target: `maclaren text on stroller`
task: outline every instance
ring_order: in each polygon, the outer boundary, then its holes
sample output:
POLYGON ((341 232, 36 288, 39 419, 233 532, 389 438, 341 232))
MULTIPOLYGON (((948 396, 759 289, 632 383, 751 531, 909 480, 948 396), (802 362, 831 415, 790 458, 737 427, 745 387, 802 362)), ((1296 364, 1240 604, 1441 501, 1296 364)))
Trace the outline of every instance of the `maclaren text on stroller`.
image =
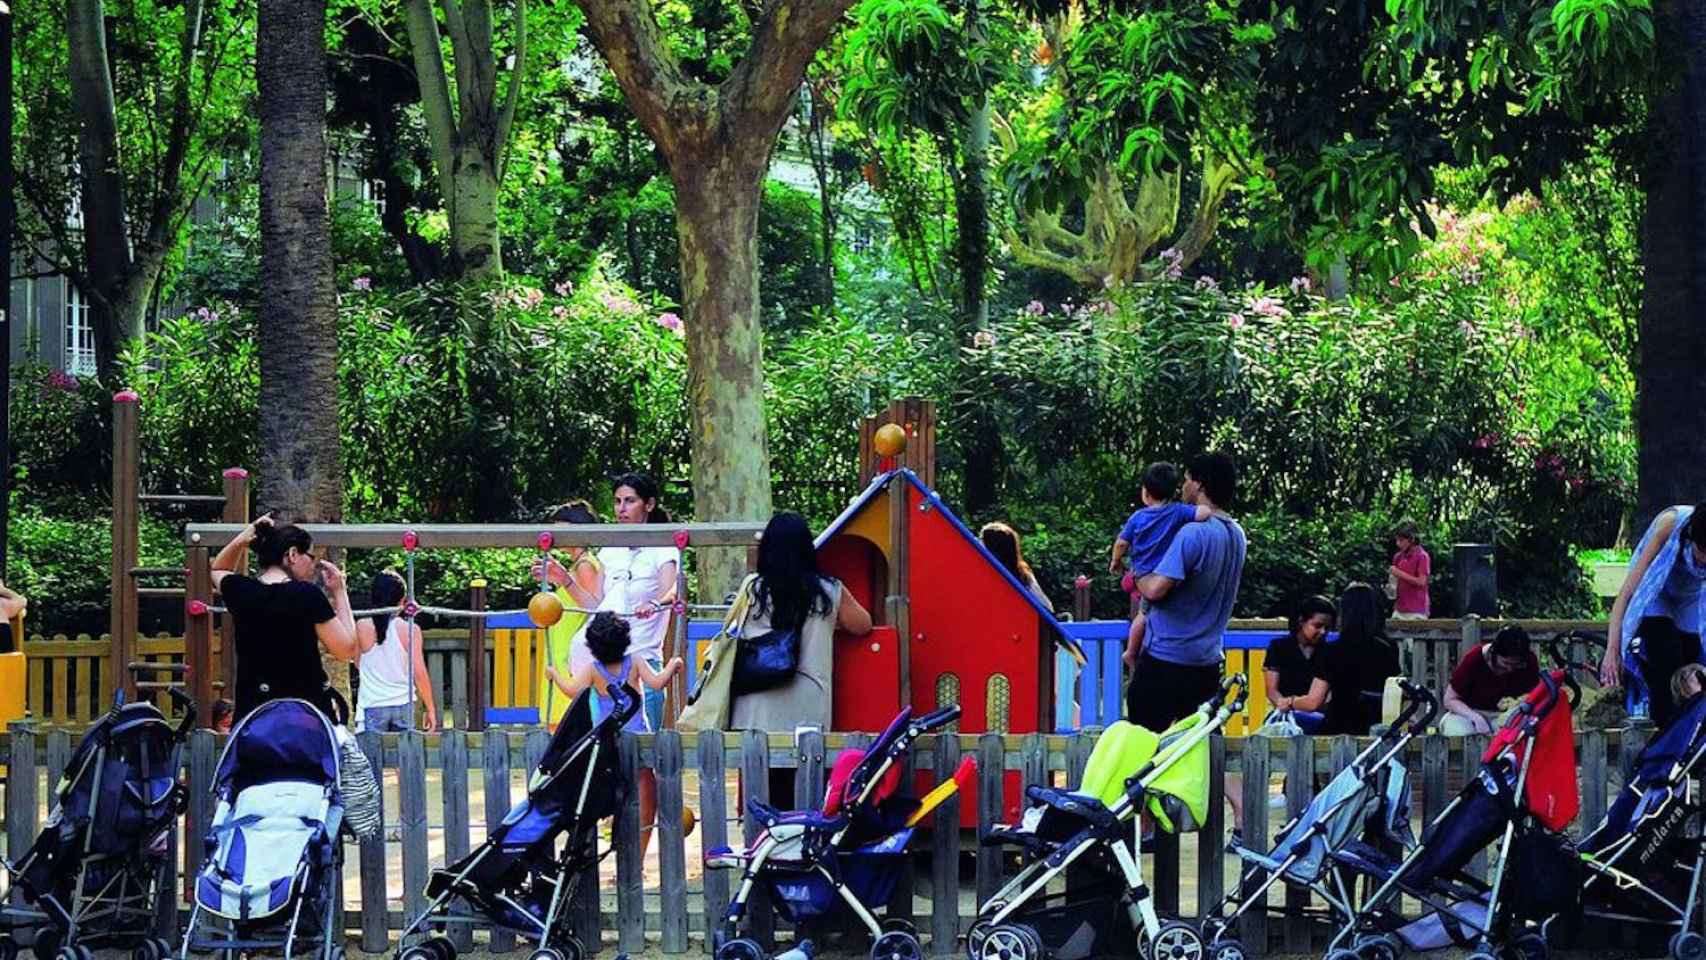
POLYGON ((1018 825, 995 828, 983 841, 986 845, 1017 844, 1033 859, 982 906, 966 938, 970 960, 1072 960, 1131 947, 1131 940, 1115 931, 1120 906, 1151 957, 1202 957, 1203 940, 1194 924, 1158 918, 1141 870, 1141 812, 1148 809, 1160 830, 1195 829, 1207 813, 1210 737, 1243 708, 1248 680, 1241 674, 1225 679, 1219 692, 1192 714, 1158 735, 1123 721, 1110 725, 1095 745, 1076 793, 1032 785, 1026 792, 1035 803, 1018 825), (1100 879, 1091 889, 1049 893, 1049 884, 1075 865, 1094 867, 1100 879))
POLYGON ((1323 901, 1325 908, 1301 907, 1303 915, 1321 917, 1340 927, 1355 917, 1356 878, 1330 856, 1354 844, 1365 844, 1376 858, 1386 850, 1396 859, 1414 845, 1408 822, 1409 778, 1402 757, 1409 743, 1432 723, 1439 711, 1438 699, 1429 691, 1407 680, 1398 680, 1406 702, 1401 714, 1340 772, 1298 816, 1282 827, 1271 850, 1264 852, 1237 847, 1234 851, 1247 866, 1237 886, 1221 903, 1204 914, 1203 932, 1214 960, 1242 960, 1247 952, 1231 933, 1234 923, 1247 912, 1268 910, 1268 891, 1278 882, 1308 890, 1323 901))
POLYGON ((872 906, 887 903, 900 874, 914 826, 923 810, 919 801, 894 793, 901 781, 910 777, 910 750, 917 737, 948 725, 960 716, 960 706, 951 705, 914 719, 910 707, 904 708, 865 753, 849 752, 837 760, 823 811, 779 811, 753 796, 746 804, 761 830, 744 851, 723 847, 705 851, 707 869, 743 868, 741 882, 713 939, 717 960, 763 960, 765 953, 756 941, 739 936, 739 927, 757 883, 766 884, 780 913, 794 922, 830 914, 843 903, 873 937, 871 960, 922 960, 922 949, 910 923, 878 920, 872 906))
MULTIPOLYGON (((1696 696, 1665 729, 1655 733, 1641 751, 1603 821, 1585 835, 1579 844, 1586 875, 1583 885, 1581 918, 1672 929, 1668 950, 1673 960, 1703 960, 1706 956, 1706 939, 1695 929, 1706 870, 1706 810, 1695 784, 1706 768, 1706 696, 1696 696)), ((1568 939, 1578 925, 1577 917, 1562 915, 1546 920, 1545 931, 1551 946, 1568 939)), ((1587 642, 1586 662, 1571 662, 1554 646, 1553 655, 1564 668, 1594 672, 1593 646, 1604 642, 1596 638, 1575 634, 1565 638, 1587 642)))
POLYGON ((10 960, 18 953, 10 932, 35 925, 34 953, 41 960, 89 960, 93 946, 131 946, 135 960, 161 960, 171 954, 170 943, 150 937, 171 828, 185 806, 186 790, 177 780, 183 742, 194 725, 195 711, 190 699, 174 689, 173 697, 186 713, 175 730, 152 702, 123 703, 121 690, 112 709, 92 725, 78 745, 56 790, 56 803, 39 838, 17 862, 3 864, 8 883, 23 893, 26 909, 0 908, 0 958, 10 960))
POLYGON ((342 864, 341 829, 344 811, 340 788, 340 756, 332 722, 312 704, 300 699, 278 699, 258 705, 232 731, 216 769, 214 791, 216 808, 205 843, 207 855, 194 883, 195 897, 180 957, 186 960, 191 952, 218 951, 246 952, 281 950, 287 960, 303 947, 314 947, 319 960, 342 960, 341 933, 335 929, 336 885, 333 880, 342 864))
MULTIPOLYGON (((598 864, 597 826, 600 819, 617 813, 627 795, 617 745, 618 732, 640 707, 641 698, 622 685, 611 684, 616 708, 594 723, 592 690, 582 690, 564 715, 543 757, 531 777, 526 798, 511 811, 480 847, 447 868, 434 871, 427 886, 428 906, 401 933, 397 950, 401 960, 454 960, 457 951, 451 939, 435 935, 404 948, 413 932, 452 923, 490 923, 537 942, 531 960, 583 960, 589 952, 568 925, 568 903, 583 872, 598 864), (453 911, 456 902, 465 901, 476 913, 453 911), (556 849, 558 837, 567 836, 560 852, 556 849)), ((593 951, 598 946, 593 930, 593 951)))
POLYGON ((1555 891, 1567 887, 1572 901, 1580 883, 1579 858, 1561 831, 1579 809, 1568 689, 1579 696, 1579 688, 1566 671, 1542 670, 1540 684, 1522 700, 1497 731, 1482 757, 1481 769, 1428 827, 1421 842, 1396 866, 1353 847, 1331 855, 1352 869, 1377 878, 1382 882, 1329 944, 1327 960, 1394 960, 1406 950, 1427 950, 1455 945, 1469 950, 1469 960, 1493 960, 1497 956, 1544 960, 1547 944, 1535 925, 1560 908, 1537 906, 1555 891), (1490 879, 1484 883, 1465 871, 1470 859, 1496 839, 1500 842, 1490 879), (1413 921, 1398 913, 1397 898, 1402 894, 1420 899, 1425 913, 1413 921), (1519 870, 1524 878, 1521 883, 1506 883, 1519 870))

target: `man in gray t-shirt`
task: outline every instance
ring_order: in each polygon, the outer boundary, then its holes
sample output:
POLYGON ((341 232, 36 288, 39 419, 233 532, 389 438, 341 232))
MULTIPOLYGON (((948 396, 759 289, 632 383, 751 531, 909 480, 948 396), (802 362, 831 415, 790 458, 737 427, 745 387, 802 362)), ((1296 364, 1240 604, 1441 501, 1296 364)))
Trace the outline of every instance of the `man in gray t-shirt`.
POLYGON ((1209 520, 1183 526, 1157 568, 1138 582, 1138 592, 1152 603, 1147 636, 1126 695, 1127 718, 1157 732, 1190 713, 1218 693, 1225 631, 1233 609, 1247 551, 1245 531, 1221 509, 1236 493, 1236 469, 1224 454, 1210 453, 1198 456, 1188 465, 1183 500, 1210 508, 1209 520))

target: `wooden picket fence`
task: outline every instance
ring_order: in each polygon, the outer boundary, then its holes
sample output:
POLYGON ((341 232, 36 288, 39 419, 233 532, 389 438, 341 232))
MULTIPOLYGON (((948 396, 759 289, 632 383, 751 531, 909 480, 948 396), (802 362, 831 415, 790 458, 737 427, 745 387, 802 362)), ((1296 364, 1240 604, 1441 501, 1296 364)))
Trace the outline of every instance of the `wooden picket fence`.
MULTIPOLYGON (((614 863, 582 879, 571 907, 575 925, 593 949, 606 942, 627 953, 653 947, 670 956, 705 949, 704 932, 720 919, 738 877, 723 871, 689 871, 683 806, 696 806, 703 849, 739 841, 740 793, 798 807, 817 806, 827 770, 840 751, 869 744, 870 735, 841 733, 684 735, 667 731, 653 735, 623 734, 620 759, 630 781, 640 769, 654 770, 658 785, 657 883, 647 889, 639 840, 638 796, 632 790, 613 827, 614 863), (794 797, 768 798, 768 771, 775 766, 797 770, 794 797)), ((524 794, 525 777, 549 745, 547 733, 449 732, 437 735, 365 735, 361 742, 372 764, 397 790, 386 799, 384 838, 348 845, 356 855, 341 882, 355 882, 359 906, 345 922, 365 952, 384 951, 404 922, 422 908, 429 870, 468 853, 524 794), (478 779, 484 823, 471 823, 471 784, 478 779), (387 868, 400 863, 401 888, 387 880, 387 868), (432 857, 431 838, 438 837, 444 855, 432 857), (436 782, 440 800, 428 802, 436 782)), ((1146 875, 1161 913, 1194 918, 1236 882, 1238 866, 1224 853, 1223 772, 1242 772, 1246 845, 1267 849, 1272 779, 1281 776, 1288 816, 1308 804, 1317 785, 1345 767, 1361 746, 1356 738, 1216 738, 1211 739, 1210 811, 1202 831, 1181 837, 1163 833, 1148 853, 1146 875)), ((932 955, 953 955, 975 909, 999 887, 1012 864, 953 829, 936 829, 915 839, 915 855, 888 913, 915 920, 932 955), (962 881, 962 857, 975 857, 975 873, 962 881)), ((1076 784, 1096 742, 1094 731, 1081 736, 923 736, 914 749, 915 768, 938 779, 950 776, 966 753, 980 761, 975 802, 980 834, 1002 817, 1004 774, 1015 774, 1026 784, 1076 784)), ((11 765, 4 800, 9 851, 14 857, 34 841, 50 784, 56 783, 75 746, 70 732, 14 723, 0 740, 0 761, 11 765)), ((1476 768, 1487 738, 1429 735, 1414 741, 1406 758, 1414 783, 1413 815, 1418 825, 1433 819, 1476 768)), ((1647 733, 1612 730, 1578 734, 1582 812, 1577 824, 1597 824, 1647 733)), ((184 853, 164 888, 183 893, 178 870, 195 870, 212 809, 210 789, 222 738, 204 730, 193 734, 184 758, 191 798, 180 848, 184 853)), ((1298 917, 1251 915, 1242 921, 1244 942, 1255 952, 1311 953, 1325 945, 1325 928, 1298 917)), ((752 914, 752 931, 766 943, 787 927, 760 898, 752 914)), ((163 936, 176 932, 186 902, 166 897, 159 916, 163 936)), ((517 949, 513 936, 491 931, 488 949, 499 954, 517 949)), ((957 823, 961 799, 944 803, 934 823, 957 823)), ((1275 893, 1272 906, 1303 904, 1301 894, 1275 893)), ((452 933, 467 947, 476 931, 459 927, 452 933)), ((1488 855, 1483 851, 1473 869, 1485 872, 1488 855)))

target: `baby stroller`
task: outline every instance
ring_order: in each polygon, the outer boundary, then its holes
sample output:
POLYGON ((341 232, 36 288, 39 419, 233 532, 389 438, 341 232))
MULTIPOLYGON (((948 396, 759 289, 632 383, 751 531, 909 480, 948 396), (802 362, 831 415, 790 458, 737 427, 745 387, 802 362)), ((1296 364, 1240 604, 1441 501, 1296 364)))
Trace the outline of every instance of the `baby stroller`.
POLYGON ((705 851, 707 869, 743 869, 741 882, 713 939, 716 960, 764 960, 765 952, 755 941, 739 936, 739 927, 755 885, 765 883, 781 915, 794 922, 828 916, 843 902, 872 937, 871 960, 922 960, 922 949, 910 923, 878 920, 872 906, 886 904, 899 880, 920 802, 898 794, 899 783, 910 773, 910 747, 920 735, 942 728, 960 717, 961 707, 953 704, 917 718, 905 707, 866 752, 845 751, 836 759, 823 811, 781 811, 754 797, 746 805, 761 829, 744 851, 722 846, 705 851))
POLYGON ((186 791, 178 779, 182 746, 196 719, 193 703, 179 690, 171 693, 185 713, 175 730, 152 702, 125 703, 120 690, 113 708, 86 731, 55 790, 56 802, 38 839, 17 863, 3 863, 9 885, 22 892, 27 909, 0 908, 0 955, 8 959, 17 955, 10 931, 35 925, 34 951, 39 960, 90 960, 92 946, 131 947, 134 960, 161 960, 171 954, 170 943, 150 937, 170 833, 185 805, 186 791))
MULTIPOLYGON (((1668 946, 1672 960, 1701 960, 1706 957, 1706 939, 1694 929, 1706 862, 1705 809, 1692 783, 1706 768, 1706 697, 1696 697, 1665 730, 1657 732, 1642 749, 1604 820, 1580 841, 1585 876, 1580 914, 1562 914, 1547 920, 1542 928, 1550 946, 1570 939, 1580 917, 1609 922, 1675 929, 1668 946)), ((1553 655, 1565 668, 1593 671, 1586 663, 1571 663, 1554 647, 1553 655)))
POLYGON ((403 949, 408 937, 417 931, 446 924, 489 922, 537 942, 532 960, 583 960, 588 950, 568 926, 566 908, 582 872, 598 864, 596 827, 600 819, 617 813, 628 791, 619 762, 617 735, 641 705, 640 697, 613 683, 617 708, 594 723, 592 691, 583 690, 564 714, 541 761, 531 776, 527 795, 479 847, 454 864, 433 872, 427 887, 428 907, 402 931, 397 954, 403 960, 454 960, 457 951, 451 939, 434 936, 403 949), (473 909, 473 913, 452 910, 459 899, 473 909), (568 839, 559 853, 556 841, 565 834, 568 839))
POLYGON ((215 813, 204 843, 207 854, 194 883, 194 900, 181 953, 216 951, 245 952, 281 950, 287 959, 310 946, 321 960, 341 960, 344 952, 335 926, 336 878, 343 856, 339 833, 343 818, 343 803, 339 788, 340 755, 332 722, 313 705, 297 698, 264 702, 247 715, 231 733, 215 772, 215 813))
POLYGON ((1220 692, 1160 735, 1123 721, 1111 725, 1098 740, 1075 793, 1033 785, 1026 792, 1034 803, 1019 824, 994 828, 982 842, 989 846, 1018 846, 1030 862, 982 907, 966 937, 969 960, 1071 960, 1129 950, 1133 943, 1127 929, 1137 932, 1142 956, 1202 958, 1204 941, 1196 927, 1180 920, 1159 920, 1141 870, 1141 811, 1149 810, 1158 828, 1178 832, 1198 828, 1206 814, 1209 794, 1209 738, 1243 707, 1248 680, 1241 673, 1223 681, 1220 692), (1052 893, 1049 884, 1073 867, 1088 868, 1096 879, 1052 893))
POLYGON ((1570 908, 1580 895, 1581 861, 1569 839, 1559 832, 1573 819, 1579 806, 1568 688, 1579 697, 1579 689, 1565 671, 1548 670, 1497 731, 1482 757, 1481 769, 1428 827, 1420 844, 1398 864, 1356 845, 1330 854, 1335 861, 1381 884, 1330 942, 1327 960, 1394 960, 1406 950, 1428 950, 1456 945, 1468 951, 1469 960, 1545 960, 1547 944, 1535 924, 1570 908), (1490 879, 1483 883, 1465 870, 1475 854, 1496 840, 1500 843, 1490 879), (1411 922, 1396 909, 1400 893, 1420 899, 1425 915, 1411 922))
POLYGON ((1266 911, 1268 891, 1280 882, 1310 891, 1327 906, 1321 908, 1303 907, 1303 915, 1319 917, 1341 926, 1354 916, 1356 879, 1328 854, 1361 843, 1372 856, 1400 856, 1415 844, 1409 828, 1409 776, 1402 757, 1410 741, 1432 723, 1439 710, 1438 700, 1427 690, 1403 679, 1399 681, 1406 703, 1399 716, 1340 772, 1299 815, 1280 829, 1275 845, 1267 853, 1235 846, 1234 852, 1246 866, 1238 888, 1205 914, 1203 933, 1215 960, 1243 960, 1245 949, 1229 932, 1239 917, 1252 910, 1266 911))

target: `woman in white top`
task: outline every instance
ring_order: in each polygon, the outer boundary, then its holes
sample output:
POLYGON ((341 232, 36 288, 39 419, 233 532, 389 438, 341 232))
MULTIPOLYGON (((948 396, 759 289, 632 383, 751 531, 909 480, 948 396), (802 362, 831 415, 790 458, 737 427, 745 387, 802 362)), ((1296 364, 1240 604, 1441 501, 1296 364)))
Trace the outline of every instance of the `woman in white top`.
MULTIPOLYGON (((356 625, 359 678, 357 714, 362 720, 364 730, 378 732, 404 732, 414 727, 414 706, 411 696, 410 672, 412 668, 414 692, 425 707, 425 729, 430 731, 436 728, 436 712, 431 679, 424 662, 422 633, 415 623, 397 614, 386 613, 370 618, 362 618, 356 625)), ((384 571, 375 575, 371 589, 373 607, 397 607, 400 614, 406 591, 403 580, 394 572, 384 571)))
MULTIPOLYGON (((589 592, 598 612, 611 612, 628 621, 630 628, 629 654, 644 659, 655 672, 663 669, 663 647, 669 619, 668 612, 676 598, 677 574, 680 568, 680 551, 674 547, 606 547, 597 552, 598 575, 589 592)), ((614 513, 618 524, 668 523, 668 514, 658 504, 658 488, 654 480, 644 474, 630 473, 618 477, 612 484, 614 513)), ((643 704, 651 730, 663 729, 664 691, 647 689, 643 704)), ((577 665, 591 661, 586 651, 584 631, 575 639, 573 658, 577 665)))

